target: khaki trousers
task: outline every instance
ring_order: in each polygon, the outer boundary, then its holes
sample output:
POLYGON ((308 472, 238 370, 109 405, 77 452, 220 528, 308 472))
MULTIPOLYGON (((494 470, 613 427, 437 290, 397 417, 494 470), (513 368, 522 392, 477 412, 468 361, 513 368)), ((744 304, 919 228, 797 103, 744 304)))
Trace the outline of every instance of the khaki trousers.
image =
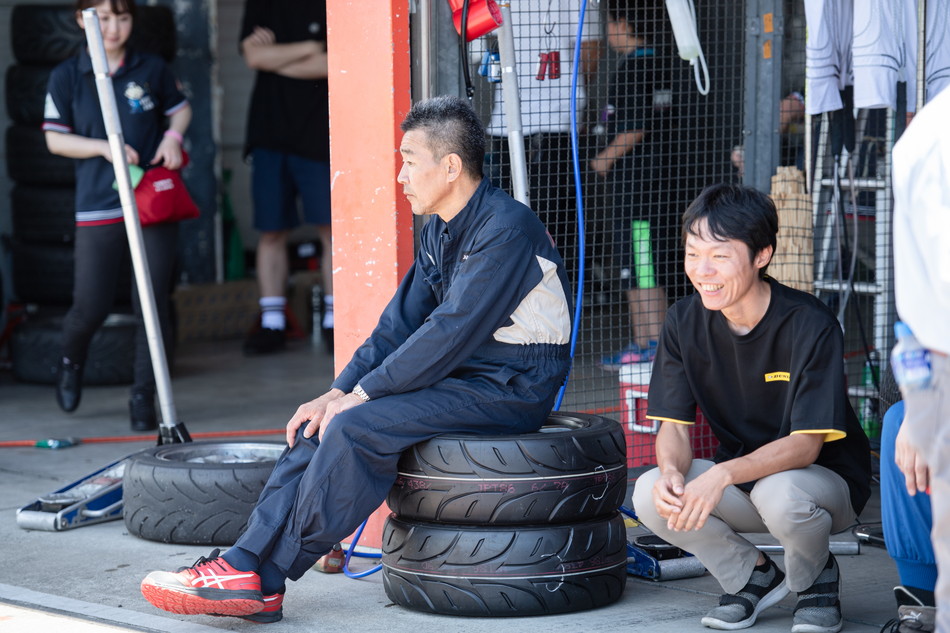
MULTIPOLYGON (((652 495, 654 483, 659 477, 659 469, 652 469, 637 479, 632 503, 639 519, 658 536, 697 557, 720 583, 726 593, 738 593, 749 580, 759 554, 757 548, 739 533, 771 533, 783 547, 787 584, 790 590, 800 592, 811 586, 827 561, 830 534, 847 529, 855 519, 846 482, 834 472, 821 466, 813 465, 806 468, 781 472, 760 479, 749 494, 734 486, 730 486, 702 529, 685 532, 667 530, 667 521, 657 514, 652 495)), ((685 482, 693 480, 713 466, 713 461, 693 460, 685 482)))

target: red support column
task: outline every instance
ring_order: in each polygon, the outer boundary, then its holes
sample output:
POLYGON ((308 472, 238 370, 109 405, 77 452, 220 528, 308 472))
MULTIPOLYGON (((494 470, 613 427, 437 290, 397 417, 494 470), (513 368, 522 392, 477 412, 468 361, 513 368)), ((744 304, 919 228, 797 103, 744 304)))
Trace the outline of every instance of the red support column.
MULTIPOLYGON (((398 149, 401 138, 399 125, 411 106, 409 3, 404 0, 327 0, 329 68, 329 101, 331 148, 331 183, 335 340, 335 367, 337 374, 375 326, 379 316, 413 261, 412 213, 396 180, 401 161, 398 149)), ((360 544, 379 548, 387 509, 384 505, 371 516, 360 544)))

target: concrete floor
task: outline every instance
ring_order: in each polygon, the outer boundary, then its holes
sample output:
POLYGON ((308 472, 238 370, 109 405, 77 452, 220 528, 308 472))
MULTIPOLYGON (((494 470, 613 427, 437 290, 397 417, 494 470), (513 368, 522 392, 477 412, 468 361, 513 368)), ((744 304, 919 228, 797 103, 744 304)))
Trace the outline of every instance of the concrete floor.
MULTIPOLYGON (((16 509, 135 451, 155 445, 153 435, 134 442, 84 444, 56 451, 29 447, 0 448, 0 621, 2 631, 95 631, 118 630, 180 632, 257 630, 257 625, 234 618, 172 616, 154 608, 141 597, 138 583, 151 570, 189 565, 211 548, 154 543, 128 535, 121 520, 60 532, 30 531, 16 526, 16 509)), ((386 631, 390 633, 527 631, 542 628, 552 633, 583 631, 646 631, 666 633, 705 631, 698 619, 716 603, 720 588, 710 576, 658 583, 630 577, 623 597, 613 605, 593 611, 539 618, 483 619, 427 615, 392 604, 384 593, 380 573, 358 580, 312 572, 288 587, 284 621, 271 627, 276 631, 386 631)), ((211 432, 281 429, 298 404, 323 392, 331 381, 331 360, 323 350, 305 341, 292 342, 288 351, 272 357, 244 358, 238 341, 191 343, 180 348, 173 377, 173 392, 180 417, 192 435, 211 432)), ((51 386, 17 383, 9 371, 0 371, 0 442, 71 436, 87 438, 128 436, 127 387, 88 387, 78 412, 64 415, 56 406, 51 386)), ((860 555, 838 557, 842 571, 842 600, 846 632, 877 632, 896 612, 891 590, 898 581, 895 568, 883 549, 862 545, 860 555)), ((793 596, 763 614, 753 630, 770 633, 790 630, 793 596)), ((862 521, 879 521, 878 489, 862 521)), ((579 381, 565 402, 582 403, 584 382, 579 381)), ((579 358, 577 373, 595 379, 596 369, 579 358)), ((606 377, 603 389, 612 389, 616 378, 606 377)), ((277 434, 253 439, 281 440, 277 434)), ((360 570, 368 564, 360 561, 353 566, 360 570)))

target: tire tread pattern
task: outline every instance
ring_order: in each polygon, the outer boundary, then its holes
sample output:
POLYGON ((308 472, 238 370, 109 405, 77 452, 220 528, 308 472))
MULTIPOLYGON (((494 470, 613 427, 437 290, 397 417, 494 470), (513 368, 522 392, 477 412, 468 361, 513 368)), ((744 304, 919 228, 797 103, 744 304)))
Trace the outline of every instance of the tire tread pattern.
MULTIPOLYGON (((130 534, 149 540, 167 543, 202 545, 232 545, 244 530, 248 519, 284 445, 276 443, 262 443, 273 449, 274 461, 246 463, 195 463, 162 459, 164 446, 148 449, 134 456, 126 468, 123 480, 123 514, 126 527, 130 534)), ((211 446, 215 443, 199 443, 211 446)))
POLYGON ((626 535, 623 519, 616 513, 610 517, 567 525, 520 526, 511 528, 458 526, 407 521, 391 516, 383 530, 383 578, 386 594, 396 604, 417 610, 446 615, 473 616, 529 616, 572 612, 604 606, 615 601, 622 595, 626 581, 626 535))
MULTIPOLYGON (((62 356, 62 317, 48 317, 35 319, 29 318, 14 329, 11 339, 11 357, 13 374, 16 379, 25 382, 48 384, 55 383, 57 369, 62 356)), ((133 359, 136 324, 132 315, 110 315, 91 340, 83 376, 84 385, 103 385, 128 384, 133 381, 133 359)))
POLYGON ((513 436, 486 436, 447 434, 417 445, 401 455, 396 482, 387 497, 388 506, 401 518, 464 525, 507 525, 574 522, 611 514, 622 504, 626 493, 626 452, 624 435, 619 424, 603 417, 574 413, 554 413, 542 432, 513 436))

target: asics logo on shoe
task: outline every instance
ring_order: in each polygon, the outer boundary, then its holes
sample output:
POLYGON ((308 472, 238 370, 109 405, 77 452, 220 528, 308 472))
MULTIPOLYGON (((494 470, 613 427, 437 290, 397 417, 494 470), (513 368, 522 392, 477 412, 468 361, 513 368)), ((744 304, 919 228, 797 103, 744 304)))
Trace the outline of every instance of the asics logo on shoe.
POLYGON ((247 579, 256 582, 256 574, 252 572, 237 574, 222 575, 204 570, 202 570, 192 582, 195 586, 209 587, 216 586, 223 589, 226 588, 225 583, 247 579))

